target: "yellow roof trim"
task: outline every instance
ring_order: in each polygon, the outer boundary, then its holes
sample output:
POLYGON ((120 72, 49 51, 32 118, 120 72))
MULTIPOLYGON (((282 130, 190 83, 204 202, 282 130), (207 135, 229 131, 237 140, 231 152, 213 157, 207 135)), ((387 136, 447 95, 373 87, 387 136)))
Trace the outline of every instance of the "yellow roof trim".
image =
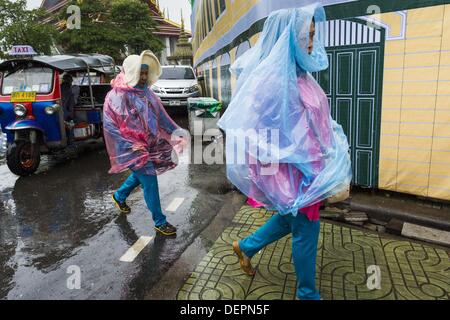
MULTIPOLYGON (((170 24, 172 24, 172 25, 181 29, 181 24, 179 24, 173 21, 166 18, 164 18, 164 21, 170 24)), ((191 31, 186 29, 185 27, 185 31, 189 33, 190 35, 191 33, 191 31)))

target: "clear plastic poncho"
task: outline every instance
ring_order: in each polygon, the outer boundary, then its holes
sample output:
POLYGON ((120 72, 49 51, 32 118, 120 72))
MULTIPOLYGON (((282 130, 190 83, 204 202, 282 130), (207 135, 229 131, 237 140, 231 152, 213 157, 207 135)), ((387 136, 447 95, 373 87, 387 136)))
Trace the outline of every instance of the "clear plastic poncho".
POLYGON ((110 173, 118 173, 128 169, 135 170, 143 170, 146 175, 159 175, 175 167, 178 161, 177 154, 182 152, 183 146, 187 143, 185 131, 178 126, 170 117, 165 110, 159 98, 147 87, 142 90, 127 85, 123 70, 111 83, 113 88, 106 97, 103 110, 104 120, 104 137, 111 164, 110 173))
POLYGON ((249 197, 280 213, 297 215, 298 210, 318 203, 337 193, 341 187, 349 184, 352 177, 348 142, 341 126, 331 118, 327 97, 310 73, 328 69, 328 60, 322 39, 325 35, 323 25, 326 19, 323 7, 314 4, 303 8, 280 10, 272 13, 267 19, 260 37, 256 45, 239 58, 229 70, 238 77, 235 92, 231 102, 218 124, 226 133, 227 176, 231 182, 249 197), (314 50, 308 55, 308 49, 310 28, 313 16, 315 21, 314 50))

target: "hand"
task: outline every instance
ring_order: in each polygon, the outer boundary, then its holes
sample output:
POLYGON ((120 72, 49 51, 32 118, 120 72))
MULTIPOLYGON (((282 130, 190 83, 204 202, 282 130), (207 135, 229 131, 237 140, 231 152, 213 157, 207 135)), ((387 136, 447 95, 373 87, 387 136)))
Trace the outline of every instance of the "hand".
POLYGON ((187 146, 188 142, 188 138, 185 136, 175 136, 177 137, 172 136, 172 141, 175 142, 176 145, 183 147, 187 146))
POLYGON ((144 145, 140 144, 135 144, 132 146, 132 150, 136 152, 140 151, 142 152, 146 151, 146 149, 144 145))
POLYGON ((188 141, 186 137, 181 137, 181 140, 180 138, 179 143, 183 148, 187 146, 188 145, 188 141))

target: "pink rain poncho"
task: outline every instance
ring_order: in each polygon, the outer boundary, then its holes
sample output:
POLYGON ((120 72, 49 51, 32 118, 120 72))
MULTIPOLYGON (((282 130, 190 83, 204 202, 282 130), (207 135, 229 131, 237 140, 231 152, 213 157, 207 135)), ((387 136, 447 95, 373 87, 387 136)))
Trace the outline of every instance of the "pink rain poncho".
POLYGON ((159 175, 177 166, 177 153, 182 152, 182 147, 186 142, 185 131, 178 126, 169 116, 162 105, 160 100, 147 86, 144 91, 127 85, 123 71, 111 83, 112 89, 106 97, 104 105, 104 137, 111 164, 110 173, 118 173, 128 169, 136 171, 142 169, 147 175, 159 175))
POLYGON ((263 204, 266 208, 277 211, 282 215, 291 214, 295 216, 299 213, 306 214, 310 220, 318 220, 318 208, 323 201, 339 192, 350 184, 352 175, 348 141, 341 126, 331 118, 327 97, 311 74, 328 68, 328 58, 322 41, 325 37, 326 29, 326 18, 324 8, 317 3, 306 7, 275 11, 268 17, 258 41, 252 48, 235 61, 230 71, 237 76, 236 90, 228 107, 218 124, 226 133, 227 177, 234 185, 251 199, 249 203, 255 206, 263 204), (312 53, 308 53, 309 35, 313 17, 315 22, 314 47, 312 53))
MULTIPOLYGON (((298 89, 302 92, 301 98, 302 102, 308 113, 308 117, 303 118, 296 130, 301 130, 308 138, 309 142, 305 151, 315 156, 317 160, 311 162, 312 170, 316 174, 322 170, 324 166, 325 160, 320 158, 322 148, 332 148, 333 136, 331 120, 329 116, 330 112, 327 98, 323 91, 311 75, 304 73, 297 78, 298 89), (315 123, 315 126, 310 126, 306 121, 307 118, 315 123)), ((280 163, 278 169, 275 174, 269 175, 260 174, 262 166, 259 161, 257 164, 250 164, 249 169, 251 180, 251 195, 261 200, 265 199, 268 204, 271 201, 278 201, 282 203, 293 203, 301 186, 303 194, 310 187, 305 184, 301 185, 303 176, 302 172, 294 165, 287 163, 280 163), (264 195, 257 186, 261 187, 268 196, 264 195), (271 196, 277 198, 271 200, 271 196)), ((312 221, 319 220, 319 210, 321 202, 316 203, 299 209, 300 213, 304 214, 312 221)), ((267 206, 263 203, 259 202, 253 198, 249 198, 248 204, 254 207, 258 207, 267 206)))

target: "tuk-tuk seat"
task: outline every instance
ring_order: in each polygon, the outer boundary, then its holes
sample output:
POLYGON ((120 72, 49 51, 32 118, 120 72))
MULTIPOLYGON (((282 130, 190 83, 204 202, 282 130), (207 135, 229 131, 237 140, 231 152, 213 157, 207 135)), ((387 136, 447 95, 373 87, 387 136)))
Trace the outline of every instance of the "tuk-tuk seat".
MULTIPOLYGON (((102 107, 104 103, 107 94, 111 89, 111 84, 99 84, 97 85, 92 85, 92 89, 94 101, 94 107, 102 107)), ((80 91, 77 103, 77 106, 83 108, 92 108, 92 103, 90 97, 90 91, 89 86, 82 85, 78 87, 80 87, 80 91)))

